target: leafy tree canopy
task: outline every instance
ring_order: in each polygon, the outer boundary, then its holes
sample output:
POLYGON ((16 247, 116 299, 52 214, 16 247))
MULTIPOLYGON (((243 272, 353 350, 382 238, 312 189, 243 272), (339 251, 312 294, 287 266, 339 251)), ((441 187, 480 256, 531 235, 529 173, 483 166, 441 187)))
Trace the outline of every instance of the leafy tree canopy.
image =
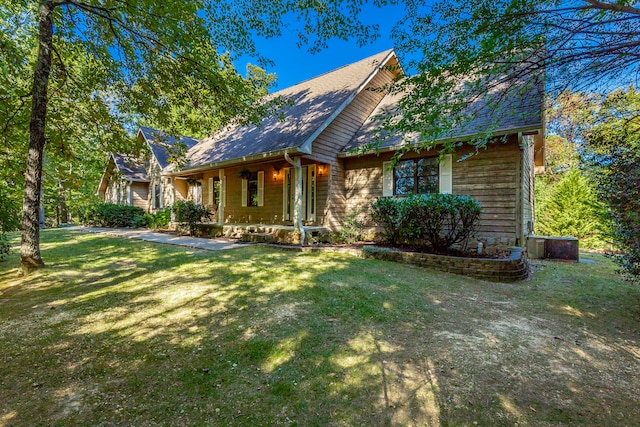
MULTIPOLYGON (((396 85, 395 90, 406 94, 395 113, 385 119, 386 131, 405 133, 420 130, 420 144, 426 148, 432 147, 436 139, 446 138, 464 122, 476 118, 479 102, 485 103, 491 119, 471 142, 480 148, 485 146, 499 125, 499 118, 507 114, 517 114, 518 106, 512 102, 516 99, 529 99, 543 90, 555 97, 565 89, 595 91, 607 91, 622 84, 633 83, 639 69, 637 59, 640 55, 640 9, 631 1, 577 0, 573 1, 541 0, 440 0, 430 7, 418 2, 407 2, 407 16, 394 29, 395 40, 408 68, 418 72, 396 85)), ((452 150, 458 142, 446 139, 442 148, 446 151, 452 150)))
POLYGON ((587 137, 584 157, 594 174, 601 197, 609 206, 614 227, 613 238, 623 252, 617 259, 628 274, 640 279, 640 93, 632 86, 626 90, 616 90, 606 97, 600 110, 597 122, 587 137))

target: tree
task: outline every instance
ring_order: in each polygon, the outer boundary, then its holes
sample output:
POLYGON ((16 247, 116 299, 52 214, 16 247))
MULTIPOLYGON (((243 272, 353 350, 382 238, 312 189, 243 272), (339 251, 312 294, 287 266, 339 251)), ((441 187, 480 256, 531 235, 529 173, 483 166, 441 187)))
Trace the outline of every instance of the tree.
MULTIPOLYGON (((365 41, 376 27, 361 24, 354 16, 360 9, 356 1, 346 14, 339 1, 308 4, 293 1, 243 0, 210 1, 190 0, 158 2, 151 0, 128 1, 120 0, 39 0, 37 6, 23 0, 0 6, 3 29, 12 27, 10 21, 32 22, 38 25, 27 25, 25 40, 30 42, 21 71, 8 73, 30 83, 20 93, 10 94, 8 99, 15 106, 18 98, 31 100, 31 107, 19 110, 29 113, 29 143, 26 157, 22 227, 21 264, 24 272, 44 266, 40 253, 38 221, 45 145, 57 134, 50 127, 52 104, 61 95, 71 102, 83 99, 93 100, 105 107, 107 117, 93 124, 100 130, 120 132, 125 122, 120 115, 134 112, 136 117, 159 124, 168 131, 177 133, 179 120, 164 111, 185 112, 204 102, 203 109, 213 113, 214 119, 206 118, 203 123, 219 125, 235 117, 254 118, 268 112, 273 104, 256 102, 269 80, 254 68, 245 78, 238 74, 225 51, 257 55, 251 36, 257 35, 278 35, 285 16, 297 14, 301 22, 300 40, 311 42, 313 48, 321 48, 329 37, 356 36, 365 41), (81 72, 71 63, 73 58, 82 58, 86 63, 81 72), (206 87, 213 95, 205 99, 192 94, 206 87), (74 81, 77 92, 65 90, 74 81)), ((20 35, 14 30, 2 35, 2 52, 19 44, 20 35)), ((13 64, 4 62, 1 69, 9 71, 13 64)), ((194 117, 188 117, 189 126, 194 126, 194 117)), ((64 144, 72 142, 64 137, 60 142, 64 144)), ((12 82, 2 81, 3 86, 12 82)))
POLYGON ((565 173, 559 181, 554 185, 545 198, 537 201, 536 208, 536 234, 542 235, 565 236, 571 236, 579 238, 582 246, 588 248, 598 248, 605 245, 605 236, 608 230, 606 218, 607 212, 605 205, 599 201, 596 191, 593 185, 585 175, 577 169, 573 168, 565 173))
POLYGON ((629 275, 640 279, 640 94, 637 89, 631 87, 626 90, 616 90, 607 96, 599 112, 597 122, 587 136, 584 158, 593 170, 599 192, 610 208, 613 225, 612 237, 623 252, 617 259, 629 275))
POLYGON ((396 84, 394 90, 404 94, 396 111, 381 119, 386 128, 381 137, 390 132, 406 134, 420 130, 418 141, 424 148, 434 148, 436 140, 445 138, 437 148, 450 152, 460 142, 446 138, 477 115, 482 104, 482 111, 491 113, 481 128, 471 129, 479 135, 469 142, 480 149, 491 141, 500 116, 509 113, 517 114, 518 107, 513 101, 532 99, 531 95, 543 90, 554 96, 569 88, 579 90, 608 89, 634 80, 639 68, 637 60, 640 55, 640 9, 633 6, 635 2, 621 1, 579 0, 571 2, 543 0, 439 0, 431 7, 423 6, 421 2, 407 2, 407 16, 394 28, 394 36, 407 68, 417 70, 414 75, 396 84))

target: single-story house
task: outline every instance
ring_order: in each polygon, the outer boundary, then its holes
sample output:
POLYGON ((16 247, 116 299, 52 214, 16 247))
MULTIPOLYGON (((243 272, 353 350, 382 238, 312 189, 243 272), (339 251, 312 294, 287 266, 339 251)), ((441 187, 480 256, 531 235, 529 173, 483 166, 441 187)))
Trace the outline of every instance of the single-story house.
MULTIPOLYGON (((197 143, 187 151, 187 165, 179 169, 170 164, 161 174, 170 180, 172 199, 195 199, 215 210, 219 224, 255 224, 294 225, 294 217, 298 212, 304 225, 337 230, 348 213, 365 210, 370 201, 379 197, 399 197, 412 193, 438 192, 468 195, 479 201, 483 209, 478 238, 489 246, 495 244, 524 245, 524 239, 533 229, 534 168, 544 165, 543 112, 542 93, 529 95, 525 103, 515 103, 516 113, 504 117, 493 133, 503 141, 462 161, 457 161, 474 149, 462 143, 459 150, 438 163, 438 152, 407 153, 392 168, 390 160, 404 138, 390 138, 375 152, 360 156, 354 151, 370 141, 372 127, 376 125, 375 116, 394 102, 394 97, 381 90, 402 72, 394 50, 388 50, 274 93, 294 101, 284 108, 284 118, 267 117, 258 125, 238 125, 223 129, 197 143)), ((483 126, 484 118, 480 115, 463 129, 457 130, 460 139, 466 139, 483 126)))

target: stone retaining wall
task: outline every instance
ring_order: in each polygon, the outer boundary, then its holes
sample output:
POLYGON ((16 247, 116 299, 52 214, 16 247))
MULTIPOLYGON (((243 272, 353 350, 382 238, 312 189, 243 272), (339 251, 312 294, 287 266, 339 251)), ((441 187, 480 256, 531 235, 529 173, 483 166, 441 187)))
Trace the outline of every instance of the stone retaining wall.
POLYGON ((517 247, 510 247, 511 253, 508 258, 472 258, 458 257, 412 252, 407 252, 373 246, 363 248, 364 257, 405 263, 451 273, 459 274, 494 282, 514 282, 526 279, 529 273, 529 265, 523 248, 517 247))

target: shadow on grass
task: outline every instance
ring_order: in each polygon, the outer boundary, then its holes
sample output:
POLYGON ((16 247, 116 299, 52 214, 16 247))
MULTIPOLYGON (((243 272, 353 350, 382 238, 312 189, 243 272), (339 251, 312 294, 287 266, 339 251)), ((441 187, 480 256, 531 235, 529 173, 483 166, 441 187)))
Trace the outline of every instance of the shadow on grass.
MULTIPOLYGON (((638 367, 638 340, 630 341, 628 331, 606 338, 600 329, 576 339, 576 319, 557 309, 559 289, 537 282, 515 285, 491 284, 394 264, 329 254, 294 254, 255 246, 217 253, 62 231, 43 234, 43 254, 50 267, 25 279, 0 298, 0 342, 4 347, 0 372, 0 396, 6 409, 0 410, 0 425, 26 424, 319 425, 442 425, 452 424, 511 425, 516 422, 601 424, 603 420, 640 419, 631 387, 621 389, 610 384, 611 378, 601 378, 622 366, 638 367), (614 357, 618 359, 614 367, 605 364, 614 357)), ((594 329, 601 313, 594 310, 594 317, 579 320, 594 329)), ((569 274, 554 270, 554 280, 562 282, 569 274)), ((632 385, 637 371, 626 375, 632 385)), ((588 304, 578 298, 577 310, 588 304)))

